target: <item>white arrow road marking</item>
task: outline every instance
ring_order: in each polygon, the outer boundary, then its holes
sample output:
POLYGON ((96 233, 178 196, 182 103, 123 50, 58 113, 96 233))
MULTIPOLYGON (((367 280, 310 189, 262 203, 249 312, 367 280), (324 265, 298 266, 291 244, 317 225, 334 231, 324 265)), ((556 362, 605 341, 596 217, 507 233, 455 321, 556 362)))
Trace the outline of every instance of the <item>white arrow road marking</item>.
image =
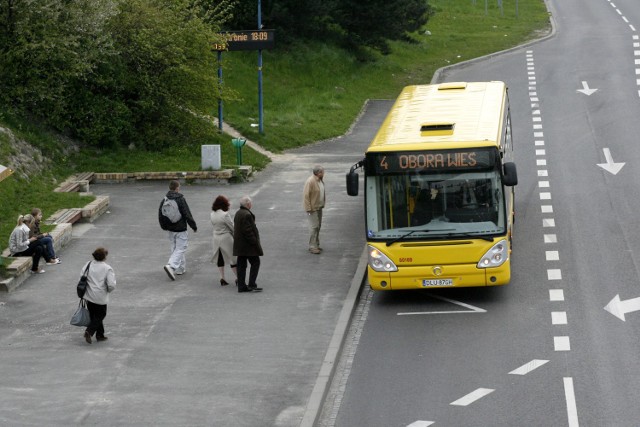
POLYGON ((432 421, 416 421, 407 426, 408 427, 426 427, 430 426, 435 423, 432 421))
POLYGON ((603 308, 609 312, 623 321, 625 321, 625 314, 640 310, 640 298, 635 298, 623 301, 621 301, 619 295, 617 295, 603 308))
POLYGON ((467 406, 474 402, 491 393, 496 390, 493 389, 480 388, 455 401, 449 405, 463 406, 467 406))
POLYGON ((625 164, 624 162, 620 163, 615 163, 612 158, 609 148, 603 148, 604 155, 605 157, 606 163, 598 164, 597 165, 609 172, 615 175, 620 171, 625 164))
POLYGON ((542 360, 534 359, 526 364, 508 373, 514 375, 525 375, 540 367, 549 362, 549 360, 542 360))
POLYGON ((440 314, 449 314, 472 313, 486 313, 486 310, 458 301, 443 297, 434 295, 428 295, 431 297, 438 299, 458 305, 468 308, 469 310, 446 311, 424 312, 400 312, 396 314, 400 316, 405 315, 417 315, 440 314))
POLYGON ((582 84, 583 88, 581 89, 576 90, 588 96, 589 96, 597 91, 599 89, 590 89, 587 82, 586 81, 582 81, 582 84))

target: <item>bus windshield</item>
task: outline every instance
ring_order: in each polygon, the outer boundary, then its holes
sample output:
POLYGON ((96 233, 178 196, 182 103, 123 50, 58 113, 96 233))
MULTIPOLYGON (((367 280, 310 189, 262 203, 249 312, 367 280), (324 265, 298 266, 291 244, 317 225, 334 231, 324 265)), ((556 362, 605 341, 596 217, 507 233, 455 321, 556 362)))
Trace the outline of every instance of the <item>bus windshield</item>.
POLYGON ((366 176, 366 217, 368 238, 375 240, 422 240, 476 238, 487 238, 494 235, 504 235, 506 230, 505 209, 505 199, 500 172, 497 166, 489 170, 468 172, 455 171, 436 173, 392 174, 366 176))

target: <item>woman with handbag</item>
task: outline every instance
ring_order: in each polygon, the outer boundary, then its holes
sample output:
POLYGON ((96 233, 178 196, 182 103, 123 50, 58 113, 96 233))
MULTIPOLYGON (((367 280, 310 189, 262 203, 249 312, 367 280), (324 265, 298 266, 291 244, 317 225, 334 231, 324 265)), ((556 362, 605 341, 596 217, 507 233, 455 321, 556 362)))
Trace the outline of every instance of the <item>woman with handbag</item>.
POLYGON ((84 295, 90 315, 91 321, 84 333, 84 337, 87 343, 91 344, 93 334, 95 333, 97 342, 105 341, 108 339, 104 334, 104 328, 103 321, 107 313, 107 306, 109 299, 109 294, 115 290, 116 286, 116 280, 113 268, 105 262, 108 252, 105 248, 99 247, 92 254, 94 261, 87 262, 82 268, 82 274, 88 266, 87 277, 88 286, 84 295))

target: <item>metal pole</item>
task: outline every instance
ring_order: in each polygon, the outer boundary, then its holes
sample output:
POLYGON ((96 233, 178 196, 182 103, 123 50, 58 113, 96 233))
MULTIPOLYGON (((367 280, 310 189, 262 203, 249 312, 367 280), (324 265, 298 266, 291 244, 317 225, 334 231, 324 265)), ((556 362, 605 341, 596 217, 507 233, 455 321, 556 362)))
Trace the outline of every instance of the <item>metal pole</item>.
MULTIPOLYGON (((258 93, 259 115, 259 131, 262 135, 264 133, 263 114, 262 73, 262 49, 258 49, 258 93)), ((262 26, 261 17, 261 0, 258 0, 258 30, 261 30, 262 26)))
POLYGON ((222 51, 217 51, 218 67, 218 79, 219 87, 218 108, 219 130, 222 131, 223 127, 223 112, 222 89, 223 82, 222 75, 222 64, 221 66, 222 58, 222 51))

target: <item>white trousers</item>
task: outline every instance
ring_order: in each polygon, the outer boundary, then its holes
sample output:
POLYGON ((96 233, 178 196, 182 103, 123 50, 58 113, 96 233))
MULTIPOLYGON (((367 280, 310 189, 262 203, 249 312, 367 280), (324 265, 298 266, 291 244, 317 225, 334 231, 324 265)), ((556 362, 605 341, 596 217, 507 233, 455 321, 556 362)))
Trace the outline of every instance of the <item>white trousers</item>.
POLYGON ((167 231, 169 240, 171 245, 171 254, 168 263, 169 265, 175 272, 182 273, 186 270, 186 260, 185 255, 188 245, 188 231, 178 232, 167 231))

